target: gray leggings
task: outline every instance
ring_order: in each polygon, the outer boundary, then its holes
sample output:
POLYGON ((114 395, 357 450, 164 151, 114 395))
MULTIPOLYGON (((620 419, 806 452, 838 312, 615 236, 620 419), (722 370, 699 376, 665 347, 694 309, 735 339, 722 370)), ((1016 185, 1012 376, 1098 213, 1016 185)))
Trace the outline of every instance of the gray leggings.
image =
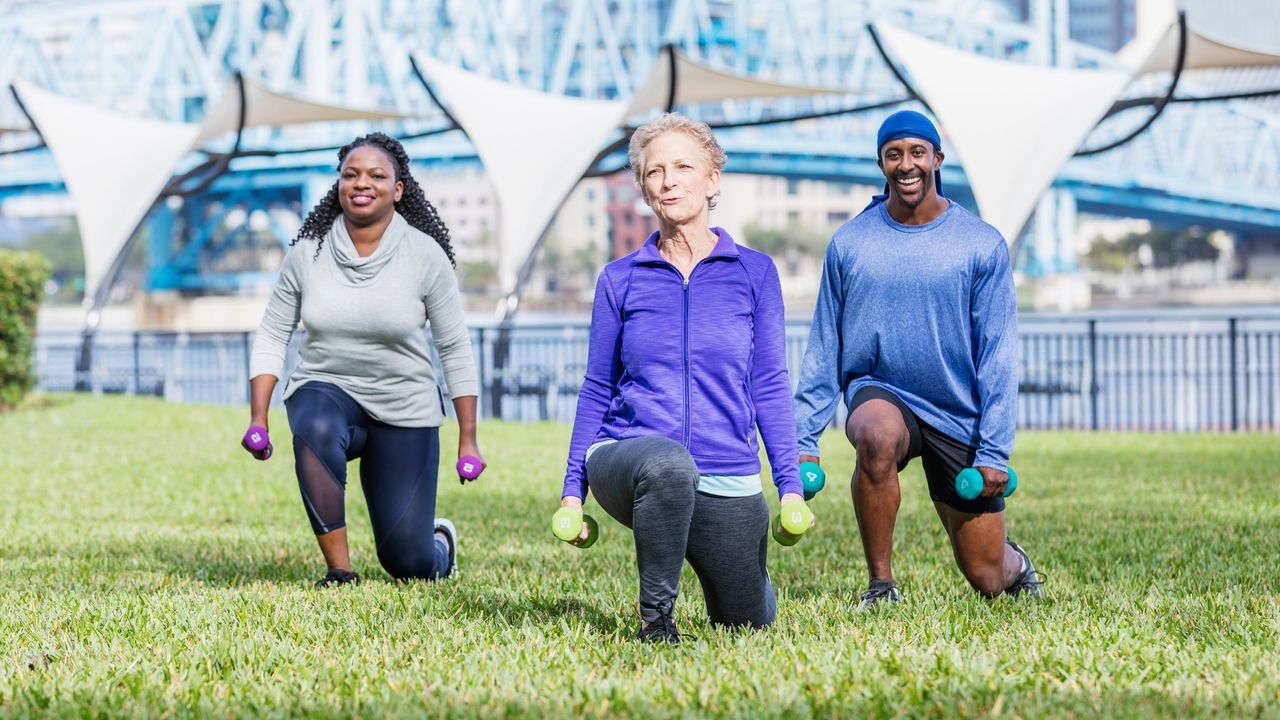
POLYGON ((697 492, 698 470, 687 448, 666 438, 650 437, 625 440, 596 449, 585 466, 588 484, 599 505, 619 522, 633 530, 640 578, 640 613, 646 624, 672 612, 677 595, 683 561, 687 558, 702 584, 708 616, 713 624, 760 627, 771 624, 776 612, 776 600, 766 567, 769 512, 762 495, 743 497, 720 497, 697 492))

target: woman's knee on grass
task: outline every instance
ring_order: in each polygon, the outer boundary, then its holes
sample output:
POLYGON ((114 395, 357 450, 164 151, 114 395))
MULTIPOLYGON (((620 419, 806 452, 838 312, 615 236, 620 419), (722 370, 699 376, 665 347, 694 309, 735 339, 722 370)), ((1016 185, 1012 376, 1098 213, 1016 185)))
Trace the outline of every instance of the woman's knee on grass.
POLYGON ((379 548, 378 553, 379 561, 386 572, 398 580, 435 580, 444 569, 438 565, 435 542, 433 537, 424 542, 418 543, 409 548, 400 547, 387 549, 379 548))

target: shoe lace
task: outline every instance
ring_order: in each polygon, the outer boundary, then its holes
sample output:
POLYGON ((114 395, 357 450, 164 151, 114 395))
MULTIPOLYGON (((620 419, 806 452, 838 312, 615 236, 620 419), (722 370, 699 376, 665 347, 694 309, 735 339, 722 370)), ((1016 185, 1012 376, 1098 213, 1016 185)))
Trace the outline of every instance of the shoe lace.
POLYGON ((658 636, 679 640, 681 636, 674 620, 674 601, 667 601, 657 606, 658 617, 643 627, 642 634, 649 637, 658 636))
POLYGON ((889 581, 878 581, 872 581, 869 587, 861 596, 861 601, 877 601, 883 599, 892 597, 893 593, 896 589, 896 584, 889 581))
POLYGON ((360 578, 357 573, 338 570, 331 570, 322 578, 316 582, 316 587, 325 588, 347 584, 360 585, 360 578))
POLYGON ((1024 587, 1031 585, 1042 585, 1044 581, 1048 579, 1049 575, 1036 569, 1032 568, 1022 574, 1017 580, 1016 585, 1024 587))

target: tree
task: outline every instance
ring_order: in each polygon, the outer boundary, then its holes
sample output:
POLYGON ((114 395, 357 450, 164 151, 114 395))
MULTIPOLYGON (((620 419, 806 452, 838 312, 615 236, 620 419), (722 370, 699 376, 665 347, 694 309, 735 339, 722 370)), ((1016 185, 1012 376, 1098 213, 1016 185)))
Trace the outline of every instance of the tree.
POLYGON ((1096 240, 1085 258, 1087 266, 1095 270, 1109 272, 1120 272, 1127 268, 1151 267, 1156 268, 1167 268, 1198 261, 1217 261, 1221 251, 1212 241, 1209 232, 1198 226, 1174 229, 1156 226, 1146 233, 1132 233, 1112 242, 1096 240))
POLYGON ((78 227, 73 219, 65 218, 48 228, 26 237, 25 248, 43 256, 48 260, 52 278, 58 286, 58 290, 51 300, 70 302, 79 300, 83 294, 84 258, 78 227))

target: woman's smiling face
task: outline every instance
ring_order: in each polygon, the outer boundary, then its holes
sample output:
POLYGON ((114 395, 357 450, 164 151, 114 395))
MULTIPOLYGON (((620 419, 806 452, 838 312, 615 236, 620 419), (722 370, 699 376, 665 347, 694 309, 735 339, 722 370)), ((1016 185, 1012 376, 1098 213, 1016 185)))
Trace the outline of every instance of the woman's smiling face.
POLYGON ((403 191, 403 183, 396 180, 393 158, 379 148, 369 145, 363 145, 352 150, 342 162, 338 187, 338 199, 344 215, 355 225, 369 225, 383 220, 394 211, 394 205, 400 198, 403 191))

